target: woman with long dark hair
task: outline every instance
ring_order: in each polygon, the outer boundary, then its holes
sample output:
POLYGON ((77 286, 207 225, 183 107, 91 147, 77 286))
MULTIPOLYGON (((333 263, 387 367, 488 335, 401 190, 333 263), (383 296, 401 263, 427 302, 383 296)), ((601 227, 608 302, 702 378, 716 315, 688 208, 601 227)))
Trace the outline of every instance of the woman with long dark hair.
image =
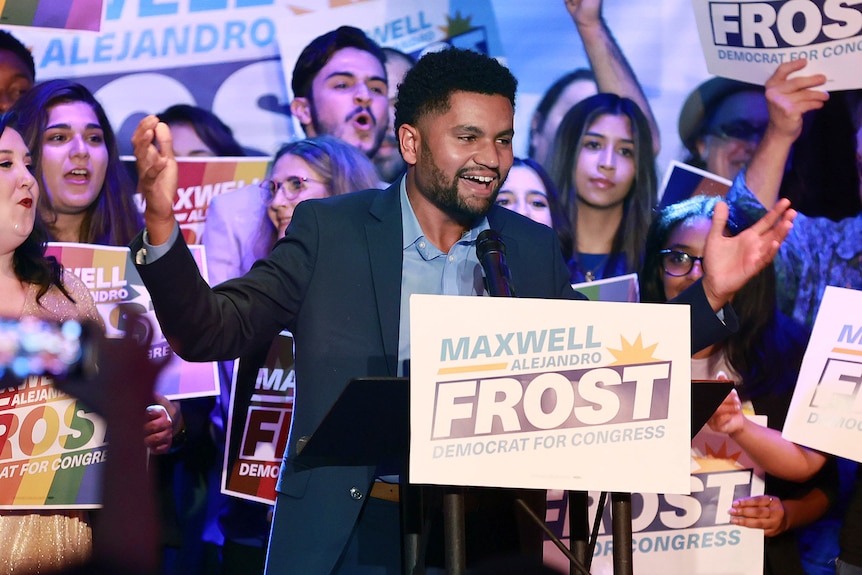
POLYGON ((103 108, 86 87, 68 80, 58 79, 39 83, 21 97, 15 106, 24 139, 32 153, 37 177, 44 190, 39 205, 39 212, 46 224, 51 240, 126 246, 143 224, 133 200, 134 187, 119 157, 116 138, 103 108))
POLYGON ((646 117, 634 101, 613 94, 601 93, 581 101, 566 114, 557 131, 549 173, 560 193, 560 202, 571 228, 571 237, 560 236, 564 252, 571 253, 569 265, 572 282, 588 281, 635 272, 640 268, 643 246, 656 198, 657 182, 651 132, 646 117))
MULTIPOLYGON (((15 319, 31 317, 54 321, 75 320, 101 322, 89 291, 77 277, 62 268, 57 261, 44 255, 47 236, 37 214, 37 207, 41 194, 31 155, 18 129, 15 116, 7 115, 0 122, 0 220, 0 294, 0 317, 15 319)), ((86 511, 59 511, 22 510, 0 512, 0 569, 3 573, 24 572, 46 572, 82 562, 89 556, 91 545, 91 531, 86 511)))

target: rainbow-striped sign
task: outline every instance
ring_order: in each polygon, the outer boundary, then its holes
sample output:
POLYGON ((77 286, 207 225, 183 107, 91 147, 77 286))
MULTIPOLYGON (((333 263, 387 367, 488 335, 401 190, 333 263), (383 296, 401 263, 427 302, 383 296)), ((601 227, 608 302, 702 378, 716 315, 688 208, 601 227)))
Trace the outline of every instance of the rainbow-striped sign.
POLYGON ((0 24, 76 30, 99 31, 101 22, 103 0, 0 0, 0 24))
MULTIPOLYGON (((174 205, 174 213, 187 244, 199 244, 203 234, 208 206, 213 197, 248 185, 258 183, 265 178, 270 158, 266 157, 231 158, 202 158, 189 157, 178 159, 178 187, 177 198, 174 205)), ((143 213, 144 205, 141 195, 137 194, 135 200, 139 210, 143 213)), ((134 159, 124 157, 130 172, 134 174, 134 159)))
POLYGON ((104 421, 77 400, 55 389, 50 378, 31 376, 18 386, 0 390, 0 508, 99 508, 101 500, 101 477, 107 455, 104 421))
POLYGON ((622 302, 639 302, 639 288, 638 277, 636 273, 629 274, 587 282, 572 284, 572 288, 585 296, 591 301, 622 302))
MULTIPOLYGON (((171 356, 170 361, 160 374, 156 386, 158 392, 170 399, 218 395, 219 385, 216 363, 188 363, 174 355, 157 322, 149 294, 131 260, 129 248, 75 243, 49 243, 46 254, 57 258, 63 266, 81 279, 90 291, 106 327, 107 337, 121 337, 125 334, 127 313, 134 312, 142 314, 150 320, 152 333, 149 354, 152 360, 171 356)), ((206 279, 204 246, 190 246, 199 267, 206 279)))

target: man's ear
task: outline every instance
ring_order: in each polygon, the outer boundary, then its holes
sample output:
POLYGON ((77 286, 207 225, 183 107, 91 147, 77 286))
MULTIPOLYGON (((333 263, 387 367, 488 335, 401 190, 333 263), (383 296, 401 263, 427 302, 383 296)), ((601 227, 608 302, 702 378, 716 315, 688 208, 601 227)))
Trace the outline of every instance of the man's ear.
POLYGON ((311 104, 309 99, 304 97, 296 97, 291 102, 290 106, 291 114, 298 119, 301 125, 305 128, 307 136, 311 137, 315 135, 308 132, 309 128, 312 124, 311 104))
POLYGON ((408 165, 416 165, 418 157, 421 135, 416 127, 408 124, 403 124, 399 127, 397 136, 401 153, 404 160, 408 165))

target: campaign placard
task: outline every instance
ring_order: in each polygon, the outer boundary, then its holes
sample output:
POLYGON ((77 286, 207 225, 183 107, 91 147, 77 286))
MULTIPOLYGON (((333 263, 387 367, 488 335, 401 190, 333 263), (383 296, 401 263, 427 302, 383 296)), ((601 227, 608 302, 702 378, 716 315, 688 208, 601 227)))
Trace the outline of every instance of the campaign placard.
POLYGON ((0 2, 0 25, 15 25, 72 30, 99 31, 101 23, 103 0, 31 0, 24 2, 14 1, 0 2))
MULTIPOLYGON (((715 575, 717 565, 721 565, 721 572, 739 575, 761 575, 763 571, 763 530, 731 525, 728 512, 734 500, 764 494, 764 473, 735 442, 725 435, 714 433, 704 426, 691 442, 691 495, 644 493, 632 493, 632 561, 637 573, 645 575, 715 575)), ((605 507, 599 526, 590 572, 594 575, 611 575, 613 571, 613 554, 612 519, 609 504, 605 507)), ((548 494, 547 525, 565 544, 569 546, 568 492, 552 490, 548 494)), ((568 561, 551 541, 547 540, 544 546, 545 563, 568 573, 568 561)), ((589 497, 589 520, 591 525, 597 512, 599 492, 590 492, 589 497)), ((753 416, 754 420, 765 424, 765 417, 753 416)))
POLYGON ((821 451, 862 463, 862 367, 862 313, 862 291, 827 286, 814 325, 783 430, 783 437, 796 443, 821 451))
POLYGON ((410 481, 414 483, 503 487, 689 493, 690 406, 690 312, 687 306, 536 299, 415 295, 411 296, 410 481), (650 462, 631 474, 630 461, 643 461, 646 453, 650 462))
POLYGON ((101 507, 101 479, 107 455, 105 421, 78 400, 56 389, 50 377, 30 376, 16 387, 0 388, 0 509, 20 508, 31 509, 72 508, 83 509, 101 507))
POLYGON ((274 504, 276 497, 276 485, 288 437, 293 409, 295 382, 293 354, 293 337, 287 332, 282 332, 267 349, 241 358, 235 362, 227 428, 227 443, 222 473, 222 493, 257 502, 274 504))
POLYGON ((699 33, 709 72, 716 75, 757 84, 763 85, 781 63, 803 58, 809 61, 801 73, 807 75, 819 73, 826 75, 825 90, 846 90, 862 88, 862 77, 858 74, 862 61, 862 5, 842 0, 732 0, 692 0, 699 33))
MULTIPOLYGON (((187 157, 178 159, 178 188, 173 210, 187 244, 199 244, 203 235, 208 207, 213 197, 250 185, 256 185, 266 178, 270 157, 208 158, 187 157)), ((140 213, 144 213, 145 203, 140 194, 135 193, 135 203, 140 213)), ((123 156, 130 173, 135 174, 135 158, 123 156)))
POLYGON ((675 160, 669 163, 669 167, 664 176, 659 191, 660 203, 659 210, 696 195, 725 196, 732 185, 732 181, 687 164, 675 160))
POLYGON ((572 288, 579 292, 592 301, 639 302, 639 290, 638 275, 635 273, 622 275, 586 282, 572 284, 572 288))
MULTIPOLYGON (((45 255, 54 256, 68 270, 81 279, 92 295, 105 326, 107 337, 121 337, 125 334, 127 313, 133 312, 143 315, 148 319, 151 339, 148 356, 155 361, 170 356, 170 361, 160 373, 156 385, 156 391, 170 399, 174 399, 218 395, 219 385, 216 362, 200 363, 186 362, 174 354, 159 326, 149 294, 132 262, 130 250, 124 247, 58 242, 50 242, 45 255)), ((203 246, 189 246, 202 274, 206 279, 206 266, 203 246)))

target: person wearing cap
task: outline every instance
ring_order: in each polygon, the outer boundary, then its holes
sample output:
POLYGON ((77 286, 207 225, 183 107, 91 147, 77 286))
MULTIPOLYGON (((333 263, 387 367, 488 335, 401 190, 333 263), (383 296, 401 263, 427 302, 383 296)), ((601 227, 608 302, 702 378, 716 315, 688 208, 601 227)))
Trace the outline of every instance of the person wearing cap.
POLYGON ((700 84, 687 98, 682 108, 678 123, 679 135, 688 152, 685 163, 730 180, 750 161, 755 149, 762 138, 769 120, 769 115, 763 87, 725 78, 715 77, 700 84))
MULTIPOLYGON (((812 327, 826 285, 862 289, 862 245, 858 240, 862 227, 862 217, 856 216, 836 222, 826 218, 806 217, 800 213, 788 238, 776 258, 776 271, 779 282, 778 304, 783 313, 802 323, 812 327)), ((727 196, 727 200, 738 205, 751 217, 757 217, 778 200, 782 180, 785 176, 785 166, 793 145, 801 133, 805 113, 822 107, 830 95, 818 88, 826 82, 824 74, 787 78, 805 66, 804 59, 780 65, 766 84, 766 99, 769 103, 769 124, 762 141, 755 151, 748 167, 737 176, 727 196)))

